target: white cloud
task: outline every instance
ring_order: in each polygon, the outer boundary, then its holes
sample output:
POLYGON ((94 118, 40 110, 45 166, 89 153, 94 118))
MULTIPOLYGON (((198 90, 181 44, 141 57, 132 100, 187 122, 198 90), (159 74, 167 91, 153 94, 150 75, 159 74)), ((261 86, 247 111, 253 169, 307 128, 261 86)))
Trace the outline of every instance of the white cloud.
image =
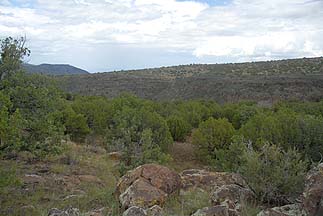
MULTIPOLYGON (((14 35, 12 36, 27 35, 35 59, 39 56, 47 56, 49 62, 57 56, 68 55, 67 51, 72 49, 76 46, 81 46, 83 50, 93 50, 97 43, 103 46, 112 46, 114 50, 108 50, 101 55, 116 52, 119 46, 132 48, 161 50, 160 54, 168 52, 190 55, 192 60, 201 61, 206 57, 223 58, 230 61, 252 60, 323 55, 323 44, 322 39, 323 27, 323 0, 233 0, 231 3, 219 6, 212 6, 194 1, 156 0, 58 0, 54 1, 44 0, 21 0, 20 6, 14 5, 6 0, 1 0, 0 5, 0 36, 14 35)), ((75 63, 87 67, 85 61, 80 62, 75 59, 75 63)))

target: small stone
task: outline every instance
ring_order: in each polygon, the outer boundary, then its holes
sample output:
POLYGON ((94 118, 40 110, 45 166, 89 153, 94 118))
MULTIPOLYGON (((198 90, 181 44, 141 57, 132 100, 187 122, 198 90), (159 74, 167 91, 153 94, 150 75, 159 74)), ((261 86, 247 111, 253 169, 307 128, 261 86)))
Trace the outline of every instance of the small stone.
POLYGON ((163 210, 160 206, 156 205, 155 205, 150 208, 146 210, 148 216, 163 216, 163 210))
POLYGON ((111 152, 109 153, 108 154, 109 158, 113 160, 118 161, 121 159, 122 155, 122 153, 120 152, 111 152))
POLYGON ((80 216, 80 212, 79 209, 70 207, 65 210, 60 210, 56 208, 51 209, 48 214, 48 216, 80 216))
POLYGON ((85 212, 85 216, 106 216, 106 215, 105 213, 107 208, 105 207, 101 207, 103 208, 93 210, 86 213, 85 212))

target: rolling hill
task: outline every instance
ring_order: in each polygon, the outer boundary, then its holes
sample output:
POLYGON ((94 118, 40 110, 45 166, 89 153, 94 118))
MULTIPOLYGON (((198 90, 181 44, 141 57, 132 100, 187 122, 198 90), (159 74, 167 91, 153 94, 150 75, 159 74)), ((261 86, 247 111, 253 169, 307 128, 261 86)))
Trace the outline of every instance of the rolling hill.
POLYGON ((70 65, 64 64, 46 64, 36 65, 28 64, 24 64, 23 67, 27 72, 32 73, 37 73, 49 75, 67 75, 84 74, 88 74, 88 72, 84 70, 70 65))
POLYGON ((221 103, 228 102, 234 102, 242 100, 254 100, 266 104, 270 104, 277 100, 288 99, 296 99, 312 101, 323 99, 323 57, 309 58, 285 60, 261 62, 226 64, 198 64, 177 66, 138 70, 76 75, 58 77, 63 89, 69 92, 84 95, 101 95, 109 97, 115 97, 124 92, 129 92, 143 98, 158 100, 195 99, 213 99, 221 103))

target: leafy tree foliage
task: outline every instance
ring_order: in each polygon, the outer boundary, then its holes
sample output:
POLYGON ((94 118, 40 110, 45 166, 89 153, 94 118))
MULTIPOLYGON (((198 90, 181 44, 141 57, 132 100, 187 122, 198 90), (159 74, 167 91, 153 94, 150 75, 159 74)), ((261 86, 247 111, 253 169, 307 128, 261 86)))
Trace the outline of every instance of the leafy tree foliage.
POLYGON ((0 69, 0 81, 4 79, 7 76, 9 76, 15 73, 20 69, 22 61, 23 58, 30 55, 30 51, 29 49, 25 47, 26 38, 13 39, 12 37, 9 37, 2 40, 0 40, 1 44, 1 48, 0 69))
POLYGON ((29 76, 20 71, 20 67, 23 57, 30 54, 28 49, 24 47, 25 39, 14 40, 10 37, 2 41, 1 48, 1 53, 0 70, 1 78, 0 82, 1 96, 3 102, 1 105, 1 149, 5 151, 16 151, 25 150, 30 151, 36 154, 43 155, 52 152, 57 152, 61 137, 63 134, 64 128, 57 118, 57 104, 61 97, 61 93, 55 86, 50 79, 39 75, 29 76))
POLYGON ((21 136, 21 132, 23 123, 24 123, 19 110, 18 109, 13 113, 10 116, 9 111, 12 106, 12 105, 8 97, 1 91, 0 92, 0 151, 4 151, 7 152, 15 149, 19 149, 22 143, 21 136))
POLYGON ((64 133, 64 127, 58 116, 59 108, 61 97, 62 95, 49 78, 44 77, 40 75, 26 75, 22 73, 17 73, 16 75, 6 79, 6 83, 3 91, 11 98, 12 106, 12 112, 18 109, 20 111, 25 123, 23 129, 23 144, 21 147, 22 150, 26 150, 39 153, 36 154, 42 154, 48 152, 57 152, 59 148, 57 148, 64 133))

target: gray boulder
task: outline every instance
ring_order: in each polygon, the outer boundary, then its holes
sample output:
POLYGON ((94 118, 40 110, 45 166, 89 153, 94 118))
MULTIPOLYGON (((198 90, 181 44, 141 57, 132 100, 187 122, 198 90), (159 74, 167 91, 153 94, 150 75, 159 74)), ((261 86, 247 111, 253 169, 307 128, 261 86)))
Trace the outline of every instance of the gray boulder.
POLYGON ((147 214, 145 210, 141 208, 136 206, 132 206, 123 213, 123 216, 147 216, 147 214))
POLYGON ((190 216, 230 216, 229 211, 229 209, 225 206, 215 206, 211 207, 206 207, 202 209, 200 209, 192 215, 190 216))
POLYGON ((49 214, 48 212, 48 216, 80 216, 80 212, 79 209, 70 207, 65 210, 60 210, 56 208, 50 209, 49 214))

